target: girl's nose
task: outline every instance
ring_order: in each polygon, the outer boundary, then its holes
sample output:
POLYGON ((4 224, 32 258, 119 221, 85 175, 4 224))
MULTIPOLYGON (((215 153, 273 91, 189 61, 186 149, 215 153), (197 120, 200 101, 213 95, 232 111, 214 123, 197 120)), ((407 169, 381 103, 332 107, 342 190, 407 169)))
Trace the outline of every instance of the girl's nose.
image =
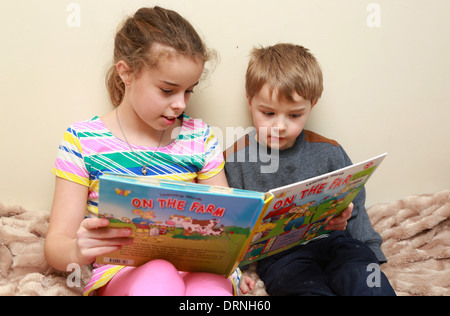
POLYGON ((175 99, 173 101, 171 104, 171 108, 175 111, 179 112, 183 112, 186 109, 187 101, 184 95, 183 96, 179 96, 175 99))

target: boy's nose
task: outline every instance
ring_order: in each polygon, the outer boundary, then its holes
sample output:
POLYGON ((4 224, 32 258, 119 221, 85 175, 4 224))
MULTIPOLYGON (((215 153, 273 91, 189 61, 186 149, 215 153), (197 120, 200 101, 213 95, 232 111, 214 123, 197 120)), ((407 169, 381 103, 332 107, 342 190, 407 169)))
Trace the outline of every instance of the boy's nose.
POLYGON ((274 124, 273 128, 277 129, 278 131, 282 131, 286 130, 286 122, 284 118, 278 117, 280 118, 277 118, 274 124))

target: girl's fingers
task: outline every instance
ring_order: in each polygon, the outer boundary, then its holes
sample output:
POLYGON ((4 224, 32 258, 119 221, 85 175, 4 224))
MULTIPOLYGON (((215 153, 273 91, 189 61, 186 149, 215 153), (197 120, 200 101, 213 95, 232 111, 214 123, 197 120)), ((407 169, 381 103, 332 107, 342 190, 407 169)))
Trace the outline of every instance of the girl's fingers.
POLYGON ((89 262, 92 262, 97 256, 101 256, 120 250, 123 246, 130 245, 134 242, 132 238, 116 238, 114 239, 84 239, 78 240, 78 245, 80 253, 83 258, 89 258, 89 262))
POLYGON ((82 248, 93 248, 115 246, 120 246, 130 245, 134 242, 132 238, 117 238, 99 239, 95 239, 91 238, 89 239, 83 239, 78 241, 79 246, 82 248))
POLYGON ((102 218, 88 218, 84 220, 83 220, 81 224, 81 228, 85 228, 87 230, 91 230, 99 228, 107 227, 109 224, 109 220, 102 218))
POLYGON ((109 254, 116 251, 120 250, 123 246, 110 246, 106 247, 100 247, 84 249, 82 252, 83 257, 86 258, 90 258, 89 262, 93 262, 97 257, 109 254))
POLYGON ((132 230, 129 228, 108 228, 109 220, 100 218, 89 218, 84 220, 83 220, 77 232, 77 245, 80 256, 87 262, 92 262, 96 257, 108 254, 119 250, 124 246, 129 245, 133 243, 133 238, 130 238, 132 234, 132 230))
POLYGON ((121 238, 126 237, 131 237, 133 231, 129 228, 107 228, 109 222, 107 219, 93 218, 91 219, 85 219, 81 224, 80 228, 78 232, 78 238, 80 239, 84 238, 101 239, 121 238))

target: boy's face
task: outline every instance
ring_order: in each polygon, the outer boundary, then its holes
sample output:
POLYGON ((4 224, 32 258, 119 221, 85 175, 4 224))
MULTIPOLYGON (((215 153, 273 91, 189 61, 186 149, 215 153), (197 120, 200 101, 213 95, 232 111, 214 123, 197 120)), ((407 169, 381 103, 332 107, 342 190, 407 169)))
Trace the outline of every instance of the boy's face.
POLYGON ((271 148, 275 149, 284 150, 290 148, 294 145, 297 138, 303 130, 309 115, 313 107, 310 101, 305 99, 296 93, 293 96, 294 102, 279 101, 277 95, 277 90, 271 96, 269 86, 266 83, 262 88, 249 102, 250 111, 253 118, 254 125, 257 131, 257 141, 266 145, 271 148))

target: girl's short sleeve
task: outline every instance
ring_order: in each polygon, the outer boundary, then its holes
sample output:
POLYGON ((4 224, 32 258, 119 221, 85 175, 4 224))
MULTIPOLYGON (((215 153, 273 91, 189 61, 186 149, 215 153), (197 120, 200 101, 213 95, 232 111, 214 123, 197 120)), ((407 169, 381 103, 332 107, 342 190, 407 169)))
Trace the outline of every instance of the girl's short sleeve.
POLYGON ((52 172, 59 177, 85 186, 89 186, 89 174, 83 156, 83 152, 80 140, 75 129, 69 127, 65 133, 58 150, 56 160, 52 169, 52 172))
POLYGON ((224 167, 225 162, 224 161, 222 149, 218 139, 213 131, 209 126, 205 124, 204 143, 205 159, 204 163, 204 167, 198 173, 198 178, 202 180, 208 179, 213 177, 222 171, 224 167))

